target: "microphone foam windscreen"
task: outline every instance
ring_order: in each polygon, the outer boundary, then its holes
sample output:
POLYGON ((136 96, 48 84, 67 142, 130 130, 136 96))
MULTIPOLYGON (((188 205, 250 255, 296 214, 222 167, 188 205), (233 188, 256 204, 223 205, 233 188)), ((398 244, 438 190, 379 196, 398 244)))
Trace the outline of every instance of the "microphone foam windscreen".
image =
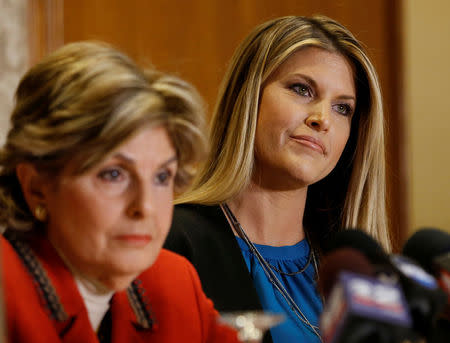
POLYGON ((359 251, 368 258, 371 263, 385 263, 388 259, 388 257, 381 246, 370 236, 361 230, 359 229, 346 229, 336 233, 328 239, 324 246, 324 253, 326 254, 334 250, 345 247, 353 248, 359 251))
POLYGON ((421 265, 425 269, 429 272, 431 272, 433 267, 433 259, 440 255, 450 252, 450 234, 434 228, 424 228, 417 231, 408 239, 403 248, 403 255, 411 258, 421 265))
POLYGON ((341 248, 331 252, 323 257, 319 268, 318 287, 320 293, 327 299, 329 294, 337 280, 339 273, 343 271, 348 271, 363 275, 372 276, 374 275, 374 269, 365 256, 357 250, 350 248, 341 248))

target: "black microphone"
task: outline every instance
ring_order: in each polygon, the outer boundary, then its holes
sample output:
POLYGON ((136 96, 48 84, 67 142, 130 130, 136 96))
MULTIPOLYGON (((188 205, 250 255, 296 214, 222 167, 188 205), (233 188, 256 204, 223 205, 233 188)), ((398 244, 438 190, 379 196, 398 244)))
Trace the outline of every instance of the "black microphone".
POLYGON ((414 331, 423 338, 428 338, 432 335, 438 316, 443 312, 446 302, 446 295, 440 289, 435 279, 411 260, 405 257, 398 255, 389 256, 374 239, 361 230, 355 229, 348 229, 336 233, 334 237, 330 238, 324 248, 325 253, 344 247, 351 247, 356 249, 366 256, 373 265, 379 278, 390 282, 399 284, 403 290, 412 318, 414 331))
POLYGON ((320 319, 320 325, 321 335, 324 343, 392 343, 401 342, 404 337, 408 337, 411 324, 411 320, 406 302, 401 289, 398 285, 384 282, 375 277, 375 271, 365 256, 356 250, 349 248, 342 248, 331 252, 322 258, 319 272, 318 289, 324 296, 326 301, 320 319))
POLYGON ((403 255, 407 256, 418 262, 423 268, 436 277, 442 290, 448 295, 448 303, 450 303, 450 234, 434 228, 424 228, 417 231, 408 239, 403 248, 403 255))
POLYGON ((348 271, 359 274, 369 276, 375 276, 375 271, 370 263, 364 255, 357 250, 352 248, 340 248, 323 256, 320 263, 318 273, 319 274, 317 288, 324 298, 328 298, 330 291, 334 286, 341 271, 348 271))
POLYGON ((426 270, 435 276, 438 281, 440 288, 447 294, 447 304, 446 308, 438 319, 434 330, 432 336, 429 340, 431 342, 450 342, 450 234, 434 228, 422 228, 417 231, 408 239, 403 248, 403 254, 415 260, 426 270))

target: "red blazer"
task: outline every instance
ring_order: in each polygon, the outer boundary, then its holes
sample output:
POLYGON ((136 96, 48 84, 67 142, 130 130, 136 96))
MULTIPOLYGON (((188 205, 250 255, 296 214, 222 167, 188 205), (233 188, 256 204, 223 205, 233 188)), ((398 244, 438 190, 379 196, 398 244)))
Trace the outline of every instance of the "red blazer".
MULTIPOLYGON (((50 343, 54 342, 77 343, 100 342, 90 324, 85 306, 70 272, 49 242, 45 239, 35 239, 28 245, 22 241, 8 240, 0 236, 3 269, 3 280, 7 322, 8 342, 17 342, 50 343)), ((218 313, 214 310, 212 302, 204 295, 197 275, 191 264, 181 256, 162 250, 155 264, 139 276, 127 290, 115 293, 111 303, 112 333, 112 343, 131 342, 238 342, 234 331, 217 323, 218 313)))

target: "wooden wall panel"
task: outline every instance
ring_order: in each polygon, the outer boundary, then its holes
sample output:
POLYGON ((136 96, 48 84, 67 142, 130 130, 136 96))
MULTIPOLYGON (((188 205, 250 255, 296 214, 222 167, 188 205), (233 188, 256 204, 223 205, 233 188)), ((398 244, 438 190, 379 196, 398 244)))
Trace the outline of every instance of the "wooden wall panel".
POLYGON ((176 72, 195 83, 210 104, 214 103, 217 89, 227 62, 238 44, 255 25, 274 17, 293 14, 300 15, 310 15, 316 13, 328 15, 340 21, 347 26, 368 46, 383 79, 385 79, 386 24, 385 19, 386 6, 390 1, 367 2, 356 0, 338 1, 334 0, 307 2, 288 0, 275 1, 271 0, 242 0, 222 1, 200 0, 191 1, 137 0, 64 0, 64 41, 68 42, 87 39, 105 40, 117 46, 142 62, 148 61, 167 71, 176 72))
POLYGON ((28 0, 28 20, 29 42, 29 59, 30 65, 32 65, 39 61, 45 55, 60 46, 64 43, 64 29, 63 14, 64 4, 63 0, 28 0))
MULTIPOLYGON (((324 14, 337 20, 346 26, 366 45, 379 73, 385 98, 388 132, 388 172, 390 208, 394 236, 397 242, 404 241, 407 230, 406 199, 406 185, 403 156, 403 121, 400 109, 401 100, 400 83, 401 78, 399 0, 362 1, 358 0, 321 0, 309 1, 287 0, 193 0, 189 1, 141 0, 64 0, 63 21, 60 25, 65 42, 92 39, 110 42, 142 63, 150 63, 163 70, 177 74, 193 83, 200 91, 210 108, 213 106, 218 88, 228 62, 235 48, 256 24, 278 16, 324 14)), ((55 0, 41 0, 48 3, 55 0)))

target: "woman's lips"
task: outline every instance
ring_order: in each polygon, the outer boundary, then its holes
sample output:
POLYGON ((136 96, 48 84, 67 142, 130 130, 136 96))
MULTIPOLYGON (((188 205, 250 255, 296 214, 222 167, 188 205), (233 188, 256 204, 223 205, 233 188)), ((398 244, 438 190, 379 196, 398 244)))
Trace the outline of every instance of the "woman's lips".
POLYGON ((120 235, 116 236, 118 240, 128 244, 140 246, 144 246, 148 244, 152 239, 151 235, 147 235, 143 234, 142 235, 138 234, 128 234, 124 235, 120 235))
POLYGON ((311 136, 301 135, 299 136, 292 136, 291 138, 297 142, 314 150, 322 154, 325 154, 325 148, 322 142, 319 140, 311 136))

